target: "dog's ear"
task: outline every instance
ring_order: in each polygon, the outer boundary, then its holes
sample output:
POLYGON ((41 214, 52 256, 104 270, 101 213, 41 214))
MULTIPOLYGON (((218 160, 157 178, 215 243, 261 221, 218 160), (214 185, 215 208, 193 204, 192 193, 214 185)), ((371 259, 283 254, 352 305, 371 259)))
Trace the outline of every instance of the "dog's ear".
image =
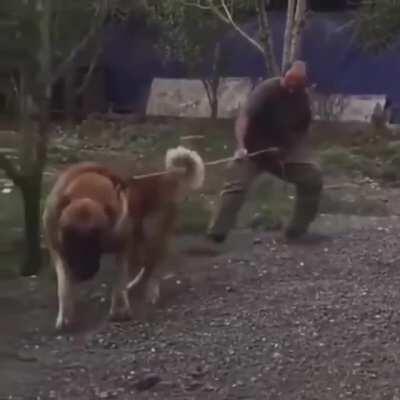
POLYGON ((66 207, 71 203, 71 200, 69 196, 64 194, 64 195, 61 196, 58 203, 58 208, 60 211, 64 209, 66 207))
POLYGON ((121 177, 112 171, 108 170, 103 170, 102 173, 109 179, 110 179, 114 186, 116 191, 118 191, 125 190, 127 186, 127 182, 121 177))
POLYGON ((123 180, 118 178, 119 179, 112 180, 113 183, 116 191, 120 194, 120 192, 126 190, 128 186, 128 183, 123 180))
POLYGON ((56 203, 56 205, 53 210, 53 218, 55 218, 55 220, 58 220, 61 216, 64 210, 71 202, 71 198, 68 195, 62 194, 56 203))
POLYGON ((111 222, 114 222, 116 218, 116 211, 110 204, 106 204, 104 207, 104 211, 106 216, 108 217, 111 222))

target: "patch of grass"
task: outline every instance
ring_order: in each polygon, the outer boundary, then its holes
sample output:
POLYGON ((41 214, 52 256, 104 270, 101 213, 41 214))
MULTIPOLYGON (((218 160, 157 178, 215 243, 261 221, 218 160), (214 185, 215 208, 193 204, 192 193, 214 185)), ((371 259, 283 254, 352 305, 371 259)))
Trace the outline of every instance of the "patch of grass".
POLYGON ((356 215, 365 216, 383 216, 387 215, 387 210, 385 204, 378 200, 365 197, 361 195, 357 196, 345 196, 335 195, 331 193, 324 192, 321 199, 320 210, 321 213, 334 214, 356 215))
POLYGON ((131 131, 129 144, 129 148, 135 151, 144 152, 151 150, 156 153, 162 154, 169 148, 180 144, 180 137, 185 136, 198 135, 205 136, 204 148, 207 153, 224 154, 234 138, 233 131, 229 124, 218 122, 213 123, 206 120, 192 119, 170 119, 165 121, 161 120, 150 120, 143 124, 135 125, 125 128, 131 131))
POLYGON ((376 166, 373 160, 361 154, 356 154, 345 148, 335 146, 321 151, 320 156, 322 166, 325 172, 329 174, 343 173, 352 175, 356 173, 360 173, 367 176, 372 176, 376 175, 376 166))
MULTIPOLYGON (((7 276, 9 275, 18 274, 21 257, 23 253, 24 227, 24 214, 22 197, 20 192, 17 188, 13 187, 11 193, 6 194, 0 193, 0 256, 1 260, 0 271, 0 279, 2 278, 3 274, 7 276)), ((42 209, 50 187, 48 182, 44 184, 41 200, 42 209)))
POLYGON ((248 210, 246 218, 248 222, 246 224, 255 229, 272 230, 279 229, 292 213, 294 202, 293 189, 292 185, 283 182, 272 176, 264 176, 256 185, 253 192, 249 197, 247 206, 248 210))
POLYGON ((15 251, 11 251, 7 252, 0 252, 0 264, 1 262, 0 271, 0 281, 11 279, 13 279, 19 276, 20 254, 15 251))
MULTIPOLYGON (((266 230, 277 229, 281 227, 285 219, 291 214, 293 206, 293 198, 289 191, 278 188, 271 188, 267 182, 261 186, 257 187, 255 191, 250 194, 239 212, 237 226, 249 226, 255 229, 262 229, 266 230)), ((201 234, 206 232, 212 213, 210 200, 216 200, 219 191, 216 191, 208 200, 197 195, 191 196, 182 206, 180 210, 180 231, 183 233, 197 233, 201 234)))
POLYGON ((12 244, 21 239, 23 232, 22 233, 23 221, 23 216, 22 199, 19 191, 14 188, 11 193, 7 194, 0 193, 0 247, 9 249, 12 244))
POLYGON ((383 159, 384 160, 389 160, 400 155, 400 142, 394 142, 396 143, 386 144, 381 148, 378 154, 379 158, 383 159))
POLYGON ((205 200, 197 196, 193 196, 184 202, 180 210, 179 221, 180 219, 180 232, 188 234, 191 233, 205 233, 208 225, 211 214, 207 207, 206 208, 205 200))
POLYGON ((52 164, 58 164, 60 163, 65 164, 70 164, 75 163, 80 161, 79 153, 76 152, 76 149, 66 147, 65 145, 64 147, 58 146, 53 146, 49 148, 48 158, 48 162, 52 164))
POLYGON ((383 162, 382 169, 382 179, 386 180, 387 181, 396 181, 400 180, 400 153, 398 153, 394 155, 389 159, 383 162))
POLYGON ((266 207, 261 209, 259 213, 255 213, 249 224, 251 228, 256 230, 258 229, 266 231, 279 230, 283 225, 283 219, 281 215, 277 214, 273 208, 270 207, 266 207))
POLYGON ((400 180, 400 141, 395 141, 393 142, 383 142, 377 143, 373 146, 366 146, 358 148, 355 152, 356 152, 358 156, 374 160, 376 165, 378 165, 376 176, 386 181, 395 181, 400 180))
POLYGON ((280 229, 284 223, 290 216, 292 212, 294 204, 292 200, 288 196, 281 195, 280 197, 276 196, 266 201, 264 200, 260 207, 259 212, 254 215, 251 221, 251 225, 253 228, 258 226, 264 230, 273 230, 280 229), (257 225, 257 218, 260 221, 257 225))

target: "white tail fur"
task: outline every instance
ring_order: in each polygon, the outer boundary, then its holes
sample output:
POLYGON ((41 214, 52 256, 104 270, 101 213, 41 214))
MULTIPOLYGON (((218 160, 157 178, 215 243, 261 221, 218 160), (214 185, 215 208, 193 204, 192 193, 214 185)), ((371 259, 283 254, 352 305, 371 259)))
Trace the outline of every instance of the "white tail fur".
POLYGON ((141 281, 144 275, 145 270, 144 266, 139 272, 134 279, 127 284, 126 288, 128 291, 132 289, 138 285, 141 281))
POLYGON ((176 171, 183 170, 184 179, 190 188, 194 190, 201 188, 204 182, 205 176, 205 168, 204 163, 200 155, 195 151, 186 148, 182 146, 167 150, 165 160, 165 166, 167 170, 176 171))

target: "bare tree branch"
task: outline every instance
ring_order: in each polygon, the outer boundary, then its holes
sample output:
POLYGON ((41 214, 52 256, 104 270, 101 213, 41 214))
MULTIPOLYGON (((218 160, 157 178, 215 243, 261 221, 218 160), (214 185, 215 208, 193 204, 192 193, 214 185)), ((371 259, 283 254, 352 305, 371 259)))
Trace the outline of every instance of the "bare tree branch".
MULTIPOLYGON (((255 48, 261 52, 261 54, 265 55, 266 51, 260 43, 249 35, 237 25, 232 16, 225 2, 225 0, 220 0, 221 4, 222 7, 225 13, 226 19, 233 28, 243 37, 252 44, 255 48)), ((212 9, 215 13, 214 9, 216 8, 215 5, 212 9)), ((212 3, 212 0, 209 0, 209 3, 212 3)), ((219 14, 221 12, 217 9, 219 14)))
POLYGON ((40 109, 39 116, 39 126, 38 131, 41 136, 47 137, 50 124, 50 106, 52 91, 52 87, 50 77, 52 76, 53 66, 51 28, 52 6, 52 0, 38 0, 36 6, 39 13, 39 20, 40 44, 37 55, 38 57, 40 67, 39 71, 38 90, 39 104, 40 109))
POLYGON ((36 167, 36 172, 40 174, 44 167, 47 160, 48 146, 48 133, 45 138, 43 135, 39 135, 37 146, 37 155, 36 153, 37 158, 36 167))
POLYGON ((212 100, 211 86, 209 80, 205 78, 202 78, 201 81, 205 89, 206 93, 210 106, 211 106, 213 99, 212 100))
MULTIPOLYGON (((219 6, 215 6, 212 0, 207 0, 210 5, 210 10, 211 10, 224 22, 232 25, 233 18, 227 7, 224 8, 228 11, 226 12, 221 12, 218 7, 219 6)), ((222 7, 224 4, 224 0, 220 0, 222 7)))
POLYGON ((200 9, 212 12, 222 21, 227 24, 233 27, 236 32, 237 32, 260 52, 264 55, 264 49, 260 43, 245 32, 234 20, 231 12, 226 4, 225 0, 218 0, 220 6, 222 10, 215 4, 214 0, 205 0, 207 5, 204 4, 198 1, 198 2, 182 0, 182 4, 187 6, 196 7, 200 9))
POLYGON ((185 6, 194 7, 196 7, 203 10, 209 10, 211 9, 210 6, 208 6, 204 5, 199 2, 195 2, 182 0, 182 4, 185 6))
POLYGON ((93 73, 97 65, 98 61, 103 49, 101 40, 99 42, 93 55, 91 61, 88 71, 86 73, 82 83, 80 87, 76 89, 76 94, 79 95, 83 93, 86 89, 88 85, 89 84, 93 73))
POLYGON ((306 13, 307 4, 307 0, 297 0, 297 4, 296 11, 294 19, 294 23, 292 31, 291 45, 289 57, 289 62, 291 63, 297 58, 300 49, 301 35, 303 28, 304 30, 306 13))
POLYGON ((82 39, 78 45, 73 48, 70 52, 66 59, 59 65, 57 69, 54 73, 51 80, 53 85, 58 79, 64 76, 66 72, 67 72, 79 53, 86 48, 89 43, 93 37, 97 34, 98 30, 97 24, 94 24, 86 35, 82 39))
POLYGON ((222 21, 230 26, 254 47, 263 55, 266 69, 270 75, 278 75, 287 68, 288 64, 292 62, 297 56, 300 45, 302 31, 305 25, 307 4, 307 0, 288 0, 288 5, 281 68, 279 66, 274 49, 274 43, 272 35, 272 31, 266 6, 267 0, 252 0, 252 4, 254 4, 258 15, 259 40, 252 37, 239 26, 233 17, 235 0, 180 0, 183 5, 194 7, 211 12, 222 21))
POLYGON ((294 16, 295 12, 296 0, 288 0, 288 6, 286 20, 286 24, 284 37, 282 57, 282 61, 281 72, 284 74, 286 70, 289 63, 292 34, 294 16))
POLYGON ((99 32, 102 28, 110 8, 109 0, 103 0, 100 4, 95 3, 96 9, 95 14, 93 20, 94 21, 87 33, 75 47, 71 50, 69 54, 63 62, 58 66, 57 70, 53 73, 51 81, 52 85, 59 79, 64 76, 80 52, 86 49, 90 42, 99 32))
POLYGON ((257 4, 259 24, 260 36, 261 40, 264 45, 263 52, 268 72, 273 75, 279 75, 280 70, 275 56, 274 48, 273 43, 272 32, 270 26, 267 12, 265 6, 265 0, 257 0, 257 4))

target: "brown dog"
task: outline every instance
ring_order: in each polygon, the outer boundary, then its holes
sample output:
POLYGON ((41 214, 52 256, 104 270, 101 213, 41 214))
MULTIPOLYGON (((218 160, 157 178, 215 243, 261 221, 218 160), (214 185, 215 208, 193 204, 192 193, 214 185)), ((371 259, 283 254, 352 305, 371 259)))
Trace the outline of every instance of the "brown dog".
POLYGON ((174 233, 178 214, 178 207, 190 190, 201 188, 204 180, 204 163, 198 154, 182 147, 168 150, 165 160, 166 172, 162 175, 130 180, 126 183, 107 168, 93 163, 83 163, 70 167, 59 176, 47 200, 43 217, 45 237, 57 275, 59 308, 56 324, 57 329, 69 328, 74 323, 74 283, 91 279, 99 269, 101 255, 107 253, 115 253, 118 272, 118 278, 112 293, 110 315, 112 319, 128 319, 131 315, 131 311, 128 290, 139 285, 144 286, 151 301, 155 303, 159 296, 159 285, 157 273, 162 261, 166 258, 169 243, 174 233), (129 281, 134 273, 136 278, 129 281))
POLYGON ((147 177, 131 181, 128 186, 129 212, 133 222, 133 246, 131 254, 131 270, 137 272, 136 277, 126 286, 129 290, 139 285, 145 287, 148 300, 155 304, 159 297, 159 281, 163 263, 168 253, 169 246, 175 232, 180 205, 185 199, 189 192, 200 188, 204 182, 205 170, 203 161, 197 153, 180 146, 167 152, 165 160, 167 174, 163 175, 147 177))
POLYGON ((113 290, 110 314, 116 319, 120 314, 129 313, 130 307, 126 289, 126 284, 128 277, 128 252, 132 235, 131 223, 128 213, 128 200, 125 189, 125 183, 107 168, 93 163, 81 163, 67 169, 58 178, 46 202, 43 220, 45 238, 57 275, 59 308, 56 324, 57 329, 69 328, 75 322, 73 284, 91 279, 99 269, 101 256, 105 253, 114 253, 116 257, 118 270, 118 280, 113 290), (117 304, 122 300, 123 308, 119 309, 117 304))

